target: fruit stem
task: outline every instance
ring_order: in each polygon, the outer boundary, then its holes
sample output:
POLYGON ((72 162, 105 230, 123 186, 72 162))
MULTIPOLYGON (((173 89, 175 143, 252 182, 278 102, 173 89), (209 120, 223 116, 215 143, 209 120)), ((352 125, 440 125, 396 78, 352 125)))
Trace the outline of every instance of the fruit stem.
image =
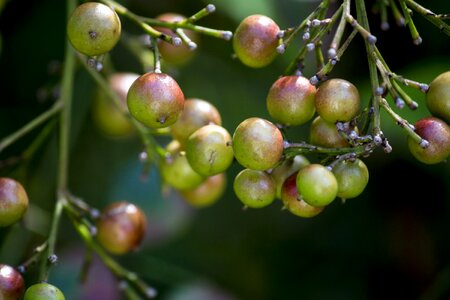
POLYGON ((397 5, 394 0, 389 0, 389 4, 391 8, 392 12, 393 15, 395 20, 396 20, 396 24, 399 26, 404 26, 405 24, 405 20, 403 16, 397 6, 397 5))
POLYGON ((421 44, 422 40, 422 39, 419 34, 411 17, 411 14, 409 10, 404 1, 400 1, 400 5, 403 12, 404 18, 405 16, 405 21, 409 28, 411 35, 414 44, 417 45, 421 44))
POLYGON ((286 159, 292 158, 300 154, 325 154, 329 156, 343 155, 344 154, 353 153, 357 157, 369 153, 373 150, 375 146, 372 141, 355 147, 335 148, 327 148, 309 144, 305 142, 295 143, 286 143, 284 151, 284 155, 286 159))
POLYGON ((161 59, 159 50, 158 45, 157 39, 152 37, 151 36, 150 41, 151 47, 153 52, 154 64, 154 73, 161 73, 161 59))
MULTIPOLYGON (((333 49, 334 50, 328 51, 328 58, 333 60, 336 56, 336 52, 340 44, 346 25, 345 13, 342 13, 340 21, 335 33, 332 41, 330 44, 329 49, 333 49)), ((348 0, 344 0, 343 5, 342 3, 341 7, 346 7, 348 4, 348 0)))
POLYGON ((412 0, 402 0, 402 2, 404 2, 411 8, 415 11, 422 15, 422 16, 434 25, 439 28, 440 31, 443 32, 449 36, 450 36, 450 25, 449 25, 442 20, 439 16, 430 10, 420 5, 414 1, 412 0))

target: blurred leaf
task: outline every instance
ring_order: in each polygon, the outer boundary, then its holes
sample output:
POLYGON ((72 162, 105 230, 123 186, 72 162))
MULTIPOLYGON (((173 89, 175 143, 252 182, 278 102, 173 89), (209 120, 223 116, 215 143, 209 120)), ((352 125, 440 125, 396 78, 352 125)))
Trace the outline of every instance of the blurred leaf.
POLYGON ((248 16, 254 14, 261 14, 274 17, 275 10, 273 0, 248 0, 244 1, 238 0, 228 0, 226 1, 212 0, 208 2, 216 5, 218 9, 225 12, 238 23, 243 19, 248 16))

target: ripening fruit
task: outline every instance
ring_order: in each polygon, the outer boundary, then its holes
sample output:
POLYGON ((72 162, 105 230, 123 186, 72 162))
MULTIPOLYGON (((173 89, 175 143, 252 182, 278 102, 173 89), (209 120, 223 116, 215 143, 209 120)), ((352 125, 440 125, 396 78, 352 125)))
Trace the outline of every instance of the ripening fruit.
POLYGON ((13 179, 12 178, 0 178, 0 227, 4 227, 9 226, 15 223, 21 219, 26 212, 28 207, 29 202, 27 193, 21 184, 17 181, 13 179))
POLYGON ((281 195, 281 199, 285 207, 293 214, 300 217, 308 218, 313 217, 320 213, 325 207, 315 207, 310 205, 304 201, 298 193, 296 182, 297 171, 290 176, 286 179, 282 186, 281 195))
POLYGON ((429 88, 426 95, 426 105, 429 110, 433 115, 442 119, 448 123, 450 123, 450 71, 448 71, 443 73, 438 76, 430 83, 429 88))
POLYGON ((350 147, 350 145, 347 141, 338 131, 335 124, 326 121, 318 115, 311 124, 310 131, 309 140, 311 144, 324 147, 331 148, 337 148, 350 147))
POLYGON ((309 121, 313 116, 315 112, 315 99, 316 89, 307 78, 300 76, 285 76, 278 79, 270 88, 266 101, 268 112, 273 119, 282 124, 289 126, 294 126, 301 125, 309 121))
POLYGON ((288 177, 296 172, 303 167, 310 164, 309 160, 305 156, 301 155, 296 155, 293 159, 289 159, 285 160, 277 166, 272 170, 271 175, 275 182, 277 187, 276 198, 281 199, 281 191, 283 184, 288 177))
MULTIPOLYGON (((190 49, 186 43, 176 46, 161 40, 158 44, 158 48, 162 57, 165 61, 170 63, 174 65, 180 66, 185 64, 189 62, 193 57, 195 53, 194 49, 190 49)), ((186 17, 182 15, 174 13, 165 13, 156 17, 157 20, 168 22, 178 22, 182 21, 186 19, 186 17)), ((190 38, 193 43, 198 43, 199 37, 197 33, 190 30, 183 29, 184 33, 190 38)), ((167 35, 174 37, 178 36, 173 30, 168 28, 155 26, 155 29, 167 35)))
POLYGON ((116 12, 108 6, 95 2, 88 2, 78 6, 69 18, 67 26, 67 33, 69 41, 76 50, 88 56, 97 56, 109 52, 116 44, 120 38, 121 30, 121 22, 116 12))
POLYGON ((318 207, 322 207, 328 205, 336 198, 338 190, 338 183, 333 173, 324 166, 319 164, 311 164, 299 170, 296 180, 298 192, 300 194, 304 201, 313 206, 318 207))
POLYGON ((216 107, 209 102, 201 99, 191 98, 186 100, 184 104, 184 108, 177 120, 176 123, 171 126, 171 133, 174 139, 178 140, 183 144, 185 144, 190 135, 198 129, 206 125, 212 124, 221 125, 222 123, 220 114, 216 107))
POLYGON ((191 205, 197 207, 206 207, 211 205, 215 203, 223 194, 225 190, 226 186, 226 178, 225 173, 221 173, 209 177, 197 187, 189 190, 185 190, 180 192, 184 200, 191 205))
POLYGON ((428 147, 424 148, 410 137, 408 135, 408 146, 410 151, 416 159, 426 164, 434 164, 439 163, 447 159, 450 154, 450 127, 443 121, 434 117, 427 117, 416 122, 415 126, 415 130, 418 135, 429 142, 428 147))
POLYGON ((269 205, 274 201, 276 193, 276 183, 270 175, 263 171, 244 169, 235 178, 233 188, 236 195, 245 206, 252 208, 261 208, 269 205))
POLYGON ((140 246, 145 233, 147 224, 146 217, 142 210, 132 203, 121 201, 123 202, 116 202, 109 205, 102 211, 100 218, 97 222, 97 238, 100 244, 111 253, 116 254, 124 254, 136 249, 140 246))
POLYGON ((24 280, 21 274, 17 270, 12 267, 8 265, 0 264, 0 299, 5 300, 18 300, 22 299, 25 288, 24 280))
POLYGON ((337 196, 343 199, 347 199, 354 198, 360 195, 364 190, 369 180, 369 174, 368 169, 364 162, 359 159, 355 159, 354 161, 350 161, 346 160, 338 162, 335 166, 332 171, 336 178, 338 185, 338 191, 337 196))
POLYGON ((283 154, 284 146, 283 136, 278 128, 270 122, 264 119, 258 118, 249 118, 240 123, 233 134, 233 139, 232 143, 235 157, 240 164, 247 168, 257 170, 266 170, 275 166, 278 162, 283 154))
POLYGON ((233 36, 233 48, 237 57, 247 66, 255 68, 260 68, 268 65, 273 61, 277 54, 276 49, 279 43, 278 33, 280 32, 279 26, 269 17, 262 15, 252 15, 245 18, 238 26, 233 36))
POLYGON ((45 282, 41 282, 43 283, 38 283, 31 286, 26 290, 23 300, 65 300, 65 299, 64 295, 60 289, 55 286, 45 282))
POLYGON ((194 132, 189 138, 186 145, 186 156, 189 163, 196 172, 205 177, 215 175, 226 171, 233 161, 234 158, 233 151, 231 144, 231 137, 227 130, 221 126, 212 124, 204 126, 194 132))
POLYGON ((101 132, 110 137, 124 137, 128 136, 134 132, 134 128, 128 116, 123 112, 128 112, 128 109, 126 101, 128 91, 133 82, 140 76, 134 73, 115 73, 108 78, 108 82, 110 87, 119 97, 121 101, 121 108, 118 108, 114 102, 100 89, 94 99, 93 106, 93 119, 95 123, 101 131, 101 132))
POLYGON ((316 93, 315 104, 317 113, 326 121, 331 123, 335 123, 339 121, 346 122, 351 120, 358 114, 360 107, 360 97, 357 88, 351 83, 343 79, 330 79, 321 84, 316 93))
POLYGON ((130 113, 134 118, 145 125, 150 128, 160 128, 170 126, 176 122, 184 106, 184 94, 176 81, 170 76, 166 74, 160 73, 149 72, 136 79, 130 88, 127 95, 127 102, 130 113))

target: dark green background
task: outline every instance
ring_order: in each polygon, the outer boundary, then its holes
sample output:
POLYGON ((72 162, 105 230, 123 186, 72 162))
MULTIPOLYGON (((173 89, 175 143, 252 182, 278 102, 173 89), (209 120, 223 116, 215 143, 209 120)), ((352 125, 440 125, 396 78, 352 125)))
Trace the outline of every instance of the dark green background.
MULTIPOLYGON (((151 170, 146 181, 140 180, 143 169, 137 158, 142 146, 137 138, 117 140, 104 137, 93 124, 90 106, 95 85, 81 67, 76 75, 69 185, 72 192, 99 209, 112 201, 129 200, 143 207, 149 219, 149 232, 139 252, 118 258, 124 265, 135 271, 159 290, 162 299, 450 299, 450 163, 429 166, 417 162, 407 150, 406 137, 390 118, 383 116, 382 129, 393 147, 393 153, 386 154, 379 150, 365 160, 371 173, 368 187, 360 197, 350 200, 344 205, 337 200, 315 219, 301 219, 281 210, 281 202, 276 202, 264 209, 243 211, 229 184, 224 197, 211 207, 202 209, 189 208, 173 191, 163 195, 156 170, 151 170)), ((63 59, 65 40, 65 5, 61 0, 26 1, 12 0, 7 3, 0 17, 0 32, 3 40, 0 58, 0 136, 4 137, 47 109, 54 100, 52 94, 60 77, 58 65, 63 59)), ((184 67, 162 69, 176 78, 187 97, 204 98, 217 106, 222 115, 224 127, 231 132, 245 118, 256 116, 270 119, 265 108, 265 97, 270 86, 294 57, 297 43, 268 67, 256 70, 247 68, 233 58, 231 43, 203 36, 194 60, 184 67)), ((28 190, 31 202, 30 212, 22 223, 0 231, 0 263, 17 265, 29 256, 33 248, 44 241, 54 201, 56 184, 57 134, 51 133, 29 161, 22 162, 19 157, 44 127, 40 127, 0 154, 0 175, 18 178, 28 190)), ((394 72, 427 84, 440 73, 450 69, 450 38, 415 14, 414 19, 423 39, 423 44, 417 47, 412 44, 407 28, 392 27, 387 33, 379 31, 378 16, 370 20, 381 52, 394 72)), ((57 246, 60 262, 52 271, 51 281, 64 291, 67 299, 120 299, 116 284, 101 264, 96 262, 86 285, 79 285, 77 277, 84 252, 83 244, 64 217, 57 246)), ((262 13, 274 18, 282 28, 297 25, 319 2, 286 0, 215 1, 217 12, 201 21, 201 25, 233 31, 241 19, 250 14, 262 13)), ((362 41, 358 35, 331 76, 345 78, 357 86, 365 104, 369 99, 367 62, 362 41)), ((126 5, 133 11, 150 17, 169 11, 190 15, 208 3, 201 1, 130 1, 126 5)), ((136 60, 120 43, 110 55, 117 71, 142 72, 136 60)), ((417 111, 397 111, 412 123, 427 115, 423 94, 407 89, 421 106, 417 111)), ((436 12, 450 12, 450 3, 444 0, 420 1, 436 12)), ((309 125, 289 130, 292 141, 307 140, 309 125)), ((236 162, 227 173, 229 183, 242 168, 236 162)), ((314 61, 307 61, 306 77, 314 75, 314 61)), ((124 29, 135 33, 137 29, 124 21, 124 29)), ((34 279, 33 268, 27 276, 27 284, 34 279)), ((163 145, 168 139, 159 139, 163 145)))

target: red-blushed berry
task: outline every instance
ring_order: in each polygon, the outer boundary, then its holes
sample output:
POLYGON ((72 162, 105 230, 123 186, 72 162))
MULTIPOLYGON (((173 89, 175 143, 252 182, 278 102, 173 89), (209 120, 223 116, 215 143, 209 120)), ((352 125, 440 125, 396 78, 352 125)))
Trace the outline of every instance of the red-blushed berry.
POLYGON ((233 188, 235 193, 238 198, 246 207, 255 208, 261 208, 270 205, 275 200, 276 190, 276 184, 271 175, 263 171, 247 169, 243 169, 235 178, 233 188))
POLYGON ((338 191, 337 196, 343 199, 347 199, 354 198, 360 195, 364 190, 368 183, 369 179, 369 172, 367 167, 362 160, 358 159, 353 160, 355 161, 344 160, 337 163, 334 167, 332 171, 337 180, 338 186, 338 191))
POLYGON ((8 265, 0 264, 0 299, 5 300, 21 300, 25 289, 25 285, 24 280, 21 274, 17 270, 12 267, 8 265))
POLYGON ((21 219, 27 211, 29 202, 28 196, 24 188, 21 183, 11 178, 2 177, 0 180, 0 227, 4 227, 9 226, 15 223, 21 219))
POLYGON ((294 158, 285 160, 274 168, 271 173, 273 180, 274 178, 277 188, 276 198, 281 199, 281 191, 283 184, 288 177, 294 173, 297 173, 298 170, 305 166, 310 164, 309 160, 305 156, 301 155, 296 155, 294 158))
POLYGON ((29 286, 31 287, 28 287, 25 293, 23 300, 65 300, 65 297, 62 291, 57 287, 51 284, 44 282, 40 283, 39 283, 29 286))
POLYGON ((332 172, 325 166, 318 164, 311 164, 299 170, 296 180, 298 192, 304 201, 313 206, 318 207, 322 207, 328 205, 336 198, 338 190, 338 184, 336 179, 332 172))
POLYGON ((426 103, 427 107, 432 114, 437 117, 440 118, 450 124, 450 71, 448 71, 443 73, 438 76, 430 83, 429 88, 426 95, 426 103))
POLYGON ((193 189, 188 190, 180 191, 182 198, 189 204, 195 207, 200 208, 210 206, 217 202, 224 193, 226 186, 226 177, 225 173, 221 173, 209 177, 197 187, 193 189))

